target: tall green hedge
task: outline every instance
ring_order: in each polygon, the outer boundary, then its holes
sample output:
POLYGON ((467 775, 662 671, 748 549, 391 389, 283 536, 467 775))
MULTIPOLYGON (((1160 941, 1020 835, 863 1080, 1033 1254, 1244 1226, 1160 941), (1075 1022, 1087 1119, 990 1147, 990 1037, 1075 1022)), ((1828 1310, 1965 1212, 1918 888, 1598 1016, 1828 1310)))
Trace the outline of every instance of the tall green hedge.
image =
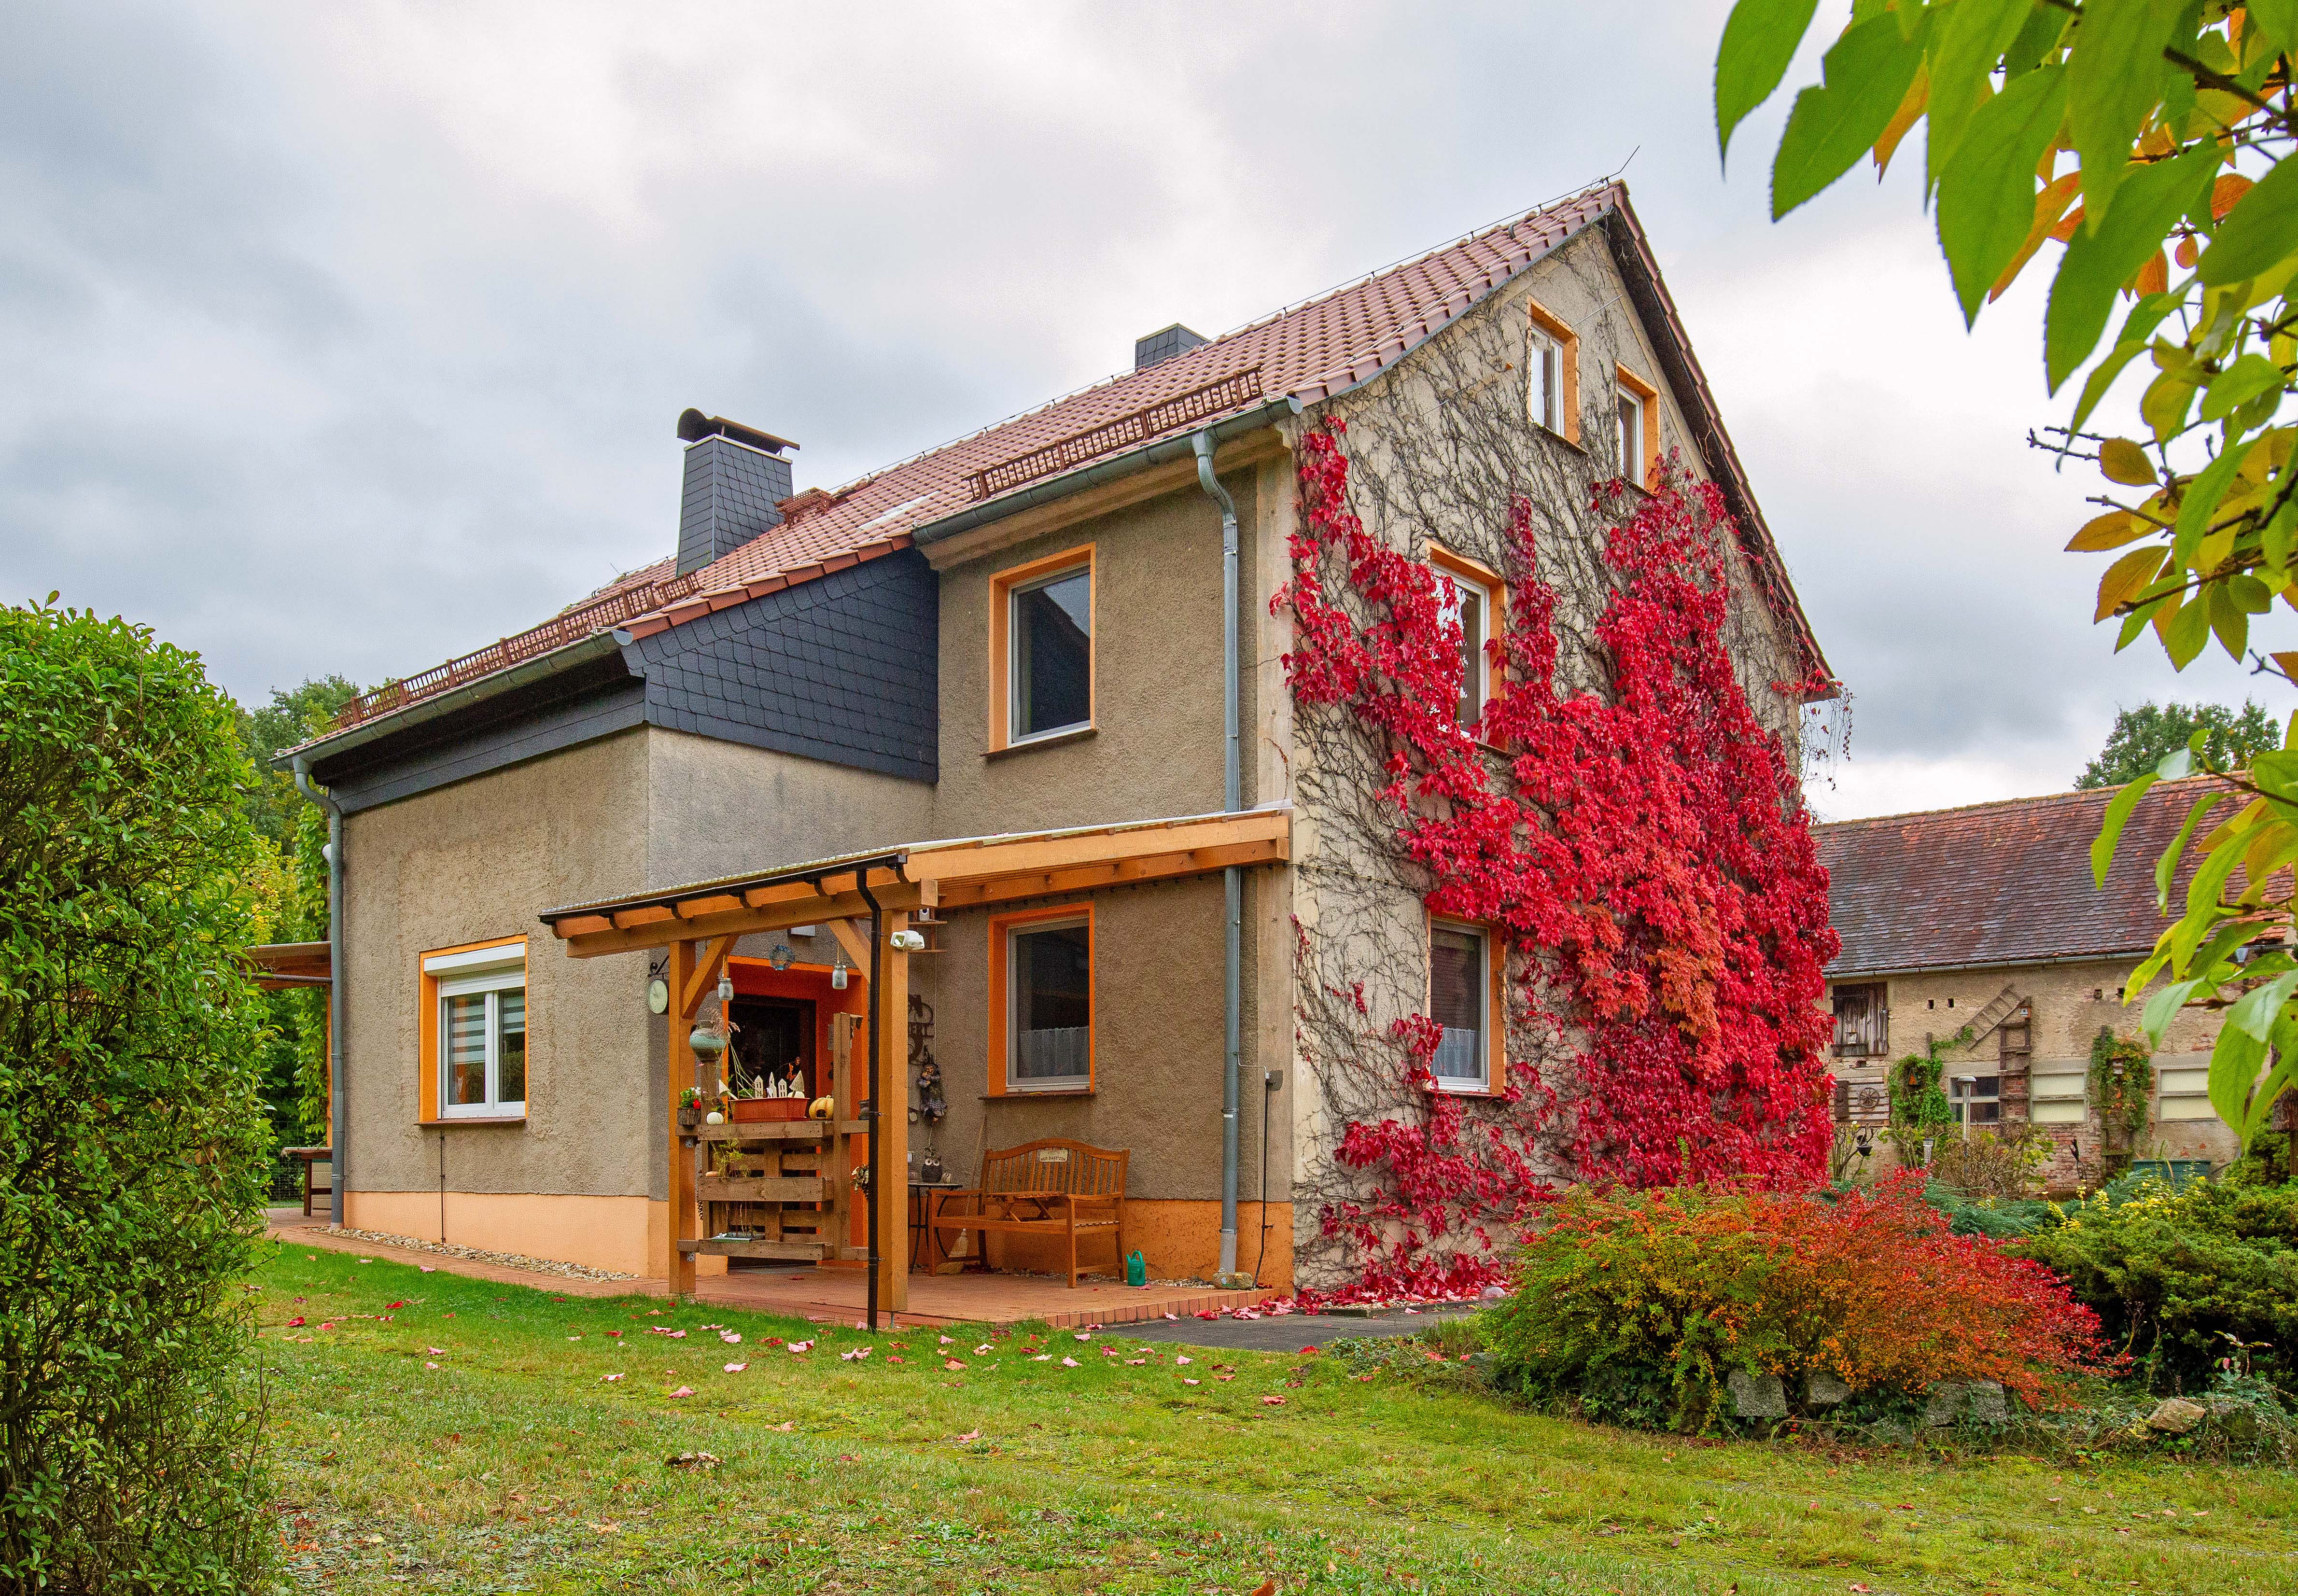
POLYGON ((120 621, 55 608, 0 608, 0 1592, 207 1592, 252 1588, 266 1562, 259 1402, 243 1279, 260 1227, 267 1137, 255 1072, 263 1012, 235 955, 247 939, 252 836, 238 799, 247 774, 227 700, 206 682, 197 658, 120 621))

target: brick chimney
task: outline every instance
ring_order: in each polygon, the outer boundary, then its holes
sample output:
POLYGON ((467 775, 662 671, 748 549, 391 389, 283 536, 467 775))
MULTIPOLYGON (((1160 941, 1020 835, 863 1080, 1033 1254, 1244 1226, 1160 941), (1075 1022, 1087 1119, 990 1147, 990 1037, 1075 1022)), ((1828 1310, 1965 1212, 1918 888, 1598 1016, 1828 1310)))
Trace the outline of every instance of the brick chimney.
POLYGON ((792 465, 786 453, 799 447, 787 440, 690 409, 679 417, 676 434, 686 444, 676 572, 681 575, 704 567, 781 524, 784 517, 776 506, 794 495, 792 465))

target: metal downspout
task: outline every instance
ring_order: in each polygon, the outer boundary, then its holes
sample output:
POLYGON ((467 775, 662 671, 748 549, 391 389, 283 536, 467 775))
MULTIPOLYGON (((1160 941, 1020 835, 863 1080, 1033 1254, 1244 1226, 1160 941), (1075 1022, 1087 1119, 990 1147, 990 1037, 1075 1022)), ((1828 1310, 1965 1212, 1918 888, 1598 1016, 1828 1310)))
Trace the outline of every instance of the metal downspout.
MULTIPOLYGON (((1233 864, 1224 869, 1225 922, 1222 1208, 1219 1270, 1223 1277, 1236 1273, 1237 1258, 1241 1033, 1242 871, 1233 864)), ((1221 508, 1223 544, 1224 808, 1232 813, 1241 809, 1239 624, 1239 532, 1236 506, 1213 471, 1213 434, 1206 430, 1196 433, 1192 440, 1200 485, 1221 508)))
POLYGON ((329 1018, 328 1025, 331 1179, 330 1211, 333 1226, 341 1229, 345 1222, 347 1102, 344 1066, 347 1014, 343 922, 343 812, 335 801, 311 782, 308 756, 297 755, 292 761, 295 785, 303 795, 328 813, 329 838, 326 851, 328 868, 329 1018))
MULTIPOLYGON (((883 909, 868 888, 866 866, 856 872, 856 889, 869 906, 872 945, 868 981, 868 1097, 858 1115, 869 1129, 866 1170, 867 1245, 865 1305, 867 1326, 873 1335, 880 1326, 880 1176, 882 1058, 880 980, 885 935, 883 909)), ((908 1194, 905 1181, 902 1198, 906 1205, 908 1194)), ((840 1178, 847 1178, 846 1171, 838 1171, 840 1178)), ((846 1237, 837 1238, 841 1247, 846 1237)))

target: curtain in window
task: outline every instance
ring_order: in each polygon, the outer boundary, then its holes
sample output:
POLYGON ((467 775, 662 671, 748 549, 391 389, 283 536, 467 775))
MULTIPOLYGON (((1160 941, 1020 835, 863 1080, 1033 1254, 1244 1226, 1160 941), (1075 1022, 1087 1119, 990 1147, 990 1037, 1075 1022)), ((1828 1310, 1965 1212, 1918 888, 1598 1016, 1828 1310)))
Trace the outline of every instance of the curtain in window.
POLYGON ((1474 933, 1438 927, 1432 932, 1431 1013, 1442 1028, 1442 1036, 1431 1069, 1439 1080, 1481 1082, 1485 1079, 1484 962, 1484 938, 1474 933))
POLYGON ((449 1104, 459 1106, 483 1104, 486 1102, 486 994, 479 993, 446 998, 447 1098, 449 1104))
POLYGON ((1081 1079, 1089 1074, 1090 1031, 1089 933, 1087 926, 1079 924, 1014 933, 1012 943, 1014 1043, 1013 1071, 1017 1080, 1081 1079))

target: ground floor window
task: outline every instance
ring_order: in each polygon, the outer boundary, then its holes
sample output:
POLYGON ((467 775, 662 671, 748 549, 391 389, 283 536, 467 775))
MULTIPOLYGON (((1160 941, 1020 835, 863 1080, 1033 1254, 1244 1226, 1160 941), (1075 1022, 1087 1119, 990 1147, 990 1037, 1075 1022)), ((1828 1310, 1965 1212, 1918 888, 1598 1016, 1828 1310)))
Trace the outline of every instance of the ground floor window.
POLYGON ((2186 1055, 2164 1055, 2155 1058, 2157 1096, 2155 1119, 2162 1121, 2209 1120, 2217 1117, 2208 1097, 2208 1055, 2199 1054, 2186 1055))
POLYGON ((434 1041, 430 1096, 438 1119, 524 1116, 527 1095, 525 943, 519 943, 426 956, 423 968, 434 1011, 430 1034, 434 1041))
POLYGON ((1489 938, 1481 929, 1438 922, 1431 927, 1430 1014, 1441 1028, 1440 1040, 1430 1070, 1440 1089, 1484 1091, 1491 1088, 1491 977, 1489 938))
POLYGON ((2079 1063, 2060 1068, 2037 1067, 2030 1075, 2030 1120, 2037 1124, 2081 1124, 2086 1117, 2087 1069, 2079 1063))
POLYGON ((1014 1091, 1079 1090, 1092 1086, 1092 924, 1089 912, 1069 912, 1048 916, 994 922, 995 949, 1001 954, 1006 1088, 1014 1091))
POLYGON ((1962 1075, 1954 1077, 1950 1084, 1949 1098, 1959 1122, 1968 1126, 1997 1124, 2001 1118, 2001 1077, 1997 1075, 1962 1075))

